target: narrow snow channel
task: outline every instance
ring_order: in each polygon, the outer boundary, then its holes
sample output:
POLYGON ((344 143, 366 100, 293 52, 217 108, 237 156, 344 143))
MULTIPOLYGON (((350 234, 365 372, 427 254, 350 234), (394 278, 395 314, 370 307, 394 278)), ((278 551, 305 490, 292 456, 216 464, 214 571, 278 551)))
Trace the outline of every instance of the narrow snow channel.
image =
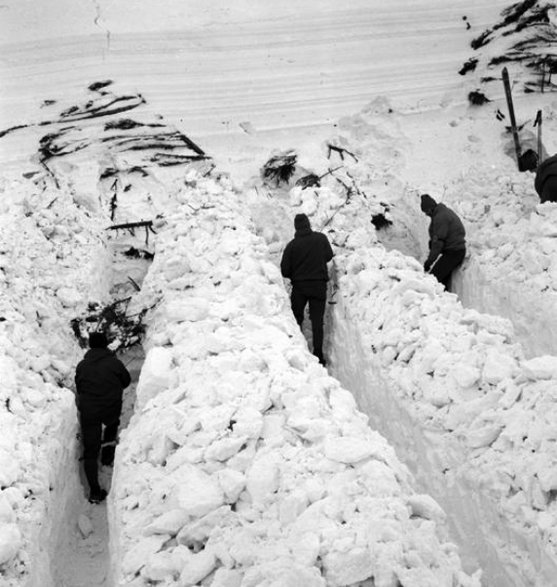
MULTIPOLYGON (((55 587, 111 587, 110 572, 111 559, 110 546, 110 525, 107 512, 107 501, 94 505, 88 502, 88 486, 80 460, 70 464, 71 468, 78 466, 81 483, 76 486, 74 496, 68 498, 68 512, 65 517, 65 527, 61 532, 56 551, 51 561, 55 587)), ((133 297, 147 273, 150 261, 140 254, 146 246, 143 230, 137 236, 134 232, 117 230, 108 239, 111 262, 105 269, 107 279, 112 282, 108 306, 130 299, 126 304, 127 309, 133 305, 133 297)), ((120 335, 113 343, 123 347, 116 354, 129 371, 132 378, 130 386, 124 390, 122 412, 119 429, 119 436, 127 428, 135 406, 136 388, 144 358, 143 348, 139 343, 125 348, 125 332, 119 331, 123 326, 109 313, 107 317, 112 337, 120 335)), ((99 484, 110 493, 113 468, 99 464, 99 484)), ((135 202, 135 208, 142 209, 141 202, 135 202)), ((123 201, 120 207, 125 210, 123 201)), ((79 446, 78 455, 83 449, 79 446)))

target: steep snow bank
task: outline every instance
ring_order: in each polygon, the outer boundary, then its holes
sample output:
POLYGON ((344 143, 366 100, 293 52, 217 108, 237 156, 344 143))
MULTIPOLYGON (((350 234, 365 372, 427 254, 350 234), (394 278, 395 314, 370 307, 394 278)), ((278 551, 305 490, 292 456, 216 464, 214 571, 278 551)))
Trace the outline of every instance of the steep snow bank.
POLYGON ((365 584, 389 587, 399 584, 427 586, 479 585, 479 581, 463 574, 454 546, 443 541, 444 513, 430 497, 413 493, 410 476, 382 437, 368 428, 365 417, 356 410, 353 398, 321 368, 308 350, 290 312, 279 272, 268 260, 268 248, 255 234, 238 197, 225 183, 190 175, 172 189, 174 205, 157 224, 156 258, 142 288, 143 305, 157 304, 150 317, 146 359, 138 387, 138 408, 120 443, 109 505, 113 527, 111 539, 114 584, 145 585, 155 582, 186 585, 330 585, 365 584))
POLYGON ((97 226, 84 209, 77 204, 77 195, 69 185, 55 186, 50 175, 43 173, 33 175, 33 179, 4 180, 0 200, 0 252, 0 359, 2 370, 0 417, 2 421, 0 501, 1 505, 0 546, 0 564, 5 585, 53 586, 58 584, 55 551, 76 520, 76 496, 83 496, 77 472, 79 450, 77 440, 77 419, 72 386, 74 366, 79 357, 79 350, 70 328, 70 322, 91 294, 102 290, 102 283, 96 279, 106 261, 105 249, 97 234, 97 226))

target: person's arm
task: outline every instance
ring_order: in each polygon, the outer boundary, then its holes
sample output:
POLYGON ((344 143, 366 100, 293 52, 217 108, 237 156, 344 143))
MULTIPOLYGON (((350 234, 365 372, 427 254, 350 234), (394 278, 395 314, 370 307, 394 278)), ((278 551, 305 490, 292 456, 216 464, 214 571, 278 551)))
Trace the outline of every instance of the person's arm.
POLYGON ((292 269, 290 249, 291 250, 290 244, 288 244, 285 249, 283 253, 280 265, 281 273, 284 278, 290 278, 292 274, 292 269))
POLYGON ((123 388, 126 388, 131 382, 131 376, 130 374, 122 362, 118 359, 116 359, 117 363, 117 375, 121 383, 123 388))
POLYGON ((448 220, 441 215, 438 215, 432 219, 431 235, 431 239, 429 243, 429 248, 430 248, 428 256, 424 264, 424 270, 427 272, 444 249, 448 231, 448 220))
POLYGON ((324 235, 325 239, 325 254, 326 262, 330 262, 334 255, 334 253, 331 246, 329 241, 326 235, 324 235))
POLYGON ((75 404, 79 412, 80 408, 79 395, 78 388, 79 390, 79 384, 80 364, 82 363, 78 363, 76 370, 74 379, 75 385, 74 398, 75 404))

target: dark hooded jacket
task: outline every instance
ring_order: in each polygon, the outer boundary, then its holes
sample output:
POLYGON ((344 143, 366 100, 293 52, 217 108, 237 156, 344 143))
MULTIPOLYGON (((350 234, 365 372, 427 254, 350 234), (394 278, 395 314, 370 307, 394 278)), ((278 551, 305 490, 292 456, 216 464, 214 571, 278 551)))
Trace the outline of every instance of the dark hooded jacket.
POLYGON ((544 185, 549 178, 553 177, 557 177, 557 155, 553 155, 542 162, 539 166, 536 173, 535 180, 535 188, 538 195, 542 198, 543 189, 544 185))
POLYGON ((294 283, 305 281, 328 281, 327 262, 333 258, 333 251, 326 235, 322 233, 312 231, 308 223, 303 224, 296 230, 294 239, 286 245, 281 261, 281 272, 283 277, 288 278, 294 283))
POLYGON ((119 409, 121 405, 123 389, 130 384, 131 378, 129 373, 121 361, 114 356, 113 352, 106 348, 91 348, 85 355, 82 361, 77 364, 75 379, 78 405, 80 411, 89 415, 95 415, 111 409, 119 409))
POLYGON ((430 250, 425 265, 428 268, 437 258, 442 252, 465 250, 465 229, 462 222, 456 213, 443 204, 439 202, 435 207, 432 214, 429 229, 429 246, 430 250))

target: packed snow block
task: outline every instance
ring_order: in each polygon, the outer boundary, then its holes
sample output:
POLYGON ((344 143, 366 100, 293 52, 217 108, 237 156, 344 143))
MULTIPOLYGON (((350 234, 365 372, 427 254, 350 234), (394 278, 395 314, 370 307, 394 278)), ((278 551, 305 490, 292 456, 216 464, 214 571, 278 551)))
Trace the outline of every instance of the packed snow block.
POLYGON ((524 373, 528 378, 534 381, 540 379, 544 380, 549 379, 557 379, 557 357, 545 355, 521 362, 521 366, 524 373))
POLYGON ((124 572, 132 576, 140 571, 145 565, 151 556, 159 552, 163 544, 169 540, 170 536, 166 534, 146 536, 125 553, 121 564, 124 572))
POLYGON ((383 447, 373 445, 370 440, 358 437, 327 437, 324 443, 324 452, 325 456, 333 461, 349 464, 360 462, 373 456, 377 458, 383 458, 381 448, 383 447))
POLYGON ((271 500, 279 486, 280 478, 279 468, 273 458, 272 453, 267 455, 262 454, 254 460, 247 472, 246 479, 246 488, 252 499, 256 503, 261 503, 271 500))
POLYGON ((68 287, 62 287, 57 290, 56 294, 59 299, 65 308, 70 308, 74 307, 83 302, 83 295, 79 291, 74 288, 68 287))
POLYGON ((430 520, 443 522, 446 518, 446 514, 438 503, 430 496, 426 494, 419 495, 414 495, 409 497, 408 502, 412 515, 430 520))
POLYGON ((224 495, 217 479, 203 471, 201 468, 193 465, 183 464, 179 470, 179 480, 172 492, 172 499, 176 502, 177 506, 190 516, 195 517, 200 517, 218 508, 224 504, 224 495))
POLYGON ((157 346, 150 349, 147 354, 140 375, 136 390, 138 407, 144 407, 151 399, 155 397, 169 386, 171 378, 173 355, 171 350, 157 346))
POLYGON ((358 547, 344 552, 333 551, 323 557, 323 563, 327 584, 333 587, 340 587, 353 584, 371 578, 374 572, 372 555, 366 548, 358 547))
POLYGON ((202 298, 189 298, 187 301, 175 300, 168 302, 165 307, 166 320, 171 323, 176 322, 182 322, 186 321, 191 322, 195 322, 203 320, 207 318, 209 314, 209 304, 207 300, 202 298))
POLYGON ((0 565, 8 562, 14 558, 17 554, 22 545, 22 538, 21 533, 17 525, 13 523, 6 524, 3 524, 0 528, 0 565))
POLYGON ((487 355, 483 368, 482 375, 484 380, 491 384, 497 384, 506 379, 512 379, 514 375, 518 372, 518 365, 513 356, 498 351, 494 349, 489 349, 487 355))

